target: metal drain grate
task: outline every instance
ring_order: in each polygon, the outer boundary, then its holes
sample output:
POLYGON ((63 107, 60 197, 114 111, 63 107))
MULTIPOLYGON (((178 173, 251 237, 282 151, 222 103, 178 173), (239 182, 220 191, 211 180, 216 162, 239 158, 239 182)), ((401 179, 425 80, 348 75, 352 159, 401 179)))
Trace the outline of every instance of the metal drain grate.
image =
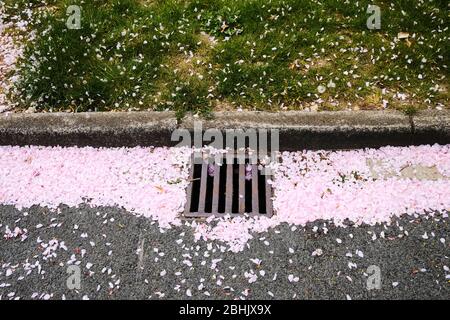
POLYGON ((238 164, 237 158, 234 158, 233 163, 226 163, 226 161, 221 165, 214 164, 209 166, 206 162, 199 164, 192 163, 190 174, 190 183, 187 190, 187 202, 184 214, 185 217, 197 217, 222 216, 228 213, 237 216, 246 214, 249 216, 262 216, 271 217, 273 213, 272 202, 272 188, 266 181, 271 177, 268 175, 263 175, 256 164, 250 164, 247 158, 245 164, 238 164))

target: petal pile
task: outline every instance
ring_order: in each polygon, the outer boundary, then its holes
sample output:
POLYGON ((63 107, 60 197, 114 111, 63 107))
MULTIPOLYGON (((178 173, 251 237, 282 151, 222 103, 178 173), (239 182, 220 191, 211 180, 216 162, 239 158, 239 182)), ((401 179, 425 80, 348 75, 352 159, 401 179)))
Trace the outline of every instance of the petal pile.
MULTIPOLYGON (((450 145, 395 147, 347 151, 303 151, 281 153, 280 162, 271 164, 274 174, 271 184, 274 190, 273 205, 276 213, 272 218, 259 217, 255 218, 235 217, 211 218, 204 222, 191 222, 195 239, 208 241, 217 240, 226 243, 231 251, 242 251, 253 234, 263 232, 282 223, 301 225, 320 219, 329 220, 340 226, 349 221, 356 225, 389 222, 393 215, 414 214, 432 214, 437 211, 450 211, 450 145)), ((13 147, 0 147, 0 204, 26 208, 37 205, 55 208, 62 204, 74 207, 84 203, 94 206, 119 206, 132 213, 157 220, 162 228, 180 224, 179 214, 184 210, 192 148, 111 148, 13 147)))

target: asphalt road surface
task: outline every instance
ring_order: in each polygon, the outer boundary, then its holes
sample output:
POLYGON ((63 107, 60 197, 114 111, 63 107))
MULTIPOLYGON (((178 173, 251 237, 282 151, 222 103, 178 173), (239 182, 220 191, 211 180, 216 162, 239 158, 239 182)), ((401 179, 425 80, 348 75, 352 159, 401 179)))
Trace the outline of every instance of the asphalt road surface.
POLYGON ((0 206, 0 299, 432 299, 450 299, 449 218, 445 215, 394 218, 390 225, 337 227, 322 221, 309 224, 305 228, 282 225, 266 233, 256 234, 245 250, 239 253, 228 252, 224 243, 216 242, 194 241, 191 226, 175 227, 162 233, 157 224, 148 219, 134 216, 119 208, 60 207, 57 211, 37 206, 21 211, 9 206, 0 206), (68 270, 69 265, 79 266, 80 276, 78 280, 77 268, 68 270))

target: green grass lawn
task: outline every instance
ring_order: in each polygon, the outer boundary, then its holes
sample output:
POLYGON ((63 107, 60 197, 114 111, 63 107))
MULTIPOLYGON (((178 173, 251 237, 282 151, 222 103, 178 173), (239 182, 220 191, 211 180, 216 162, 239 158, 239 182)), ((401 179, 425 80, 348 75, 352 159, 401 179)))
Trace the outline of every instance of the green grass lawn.
POLYGON ((8 14, 25 16, 24 6, 31 7, 34 14, 29 28, 36 31, 36 38, 27 45, 25 56, 19 65, 21 80, 16 83, 16 93, 11 98, 23 109, 34 107, 38 110, 70 110, 74 111, 130 109, 175 110, 180 116, 189 111, 206 115, 212 110, 248 109, 253 110, 299 110, 307 108, 316 110, 375 109, 448 108, 449 20, 449 1, 437 0, 360 1, 330 0, 184 0, 84 0, 60 0, 34 1, 3 0, 8 14), (69 30, 66 26, 66 7, 74 4, 81 6, 81 30, 69 30), (369 30, 366 25, 368 3, 381 7, 381 30, 369 30), (399 32, 408 33, 403 39, 398 39, 399 32))

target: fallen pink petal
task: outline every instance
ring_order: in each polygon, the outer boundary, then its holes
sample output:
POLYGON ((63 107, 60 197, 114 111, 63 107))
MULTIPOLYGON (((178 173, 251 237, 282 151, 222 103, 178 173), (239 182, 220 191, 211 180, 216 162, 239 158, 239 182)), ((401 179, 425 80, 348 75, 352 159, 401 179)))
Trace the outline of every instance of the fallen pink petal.
MULTIPOLYGON (((276 214, 272 218, 260 217, 252 218, 228 216, 210 219, 206 222, 192 223, 195 239, 208 241, 217 240, 227 243, 229 250, 236 252, 244 250, 246 243, 258 233, 266 231, 282 223, 301 225, 318 220, 331 220, 337 225, 343 225, 345 221, 352 221, 355 225, 388 222, 392 216, 400 216, 404 214, 429 214, 450 209, 450 146, 432 145, 434 146, 392 147, 347 151, 303 151, 282 153, 280 162, 271 164, 274 171, 273 182, 274 194, 273 203, 276 214), (439 177, 425 180, 419 175, 421 170, 439 177), (410 172, 413 176, 405 176, 404 172, 410 172)), ((186 188, 189 182, 189 161, 192 150, 188 148, 126 148, 108 149, 104 148, 18 147, 0 147, 0 204, 13 205, 20 209, 38 205, 55 209, 60 205, 76 206, 86 202, 92 206, 121 206, 131 213, 157 220, 163 229, 181 223, 180 217, 186 202, 186 188)))

